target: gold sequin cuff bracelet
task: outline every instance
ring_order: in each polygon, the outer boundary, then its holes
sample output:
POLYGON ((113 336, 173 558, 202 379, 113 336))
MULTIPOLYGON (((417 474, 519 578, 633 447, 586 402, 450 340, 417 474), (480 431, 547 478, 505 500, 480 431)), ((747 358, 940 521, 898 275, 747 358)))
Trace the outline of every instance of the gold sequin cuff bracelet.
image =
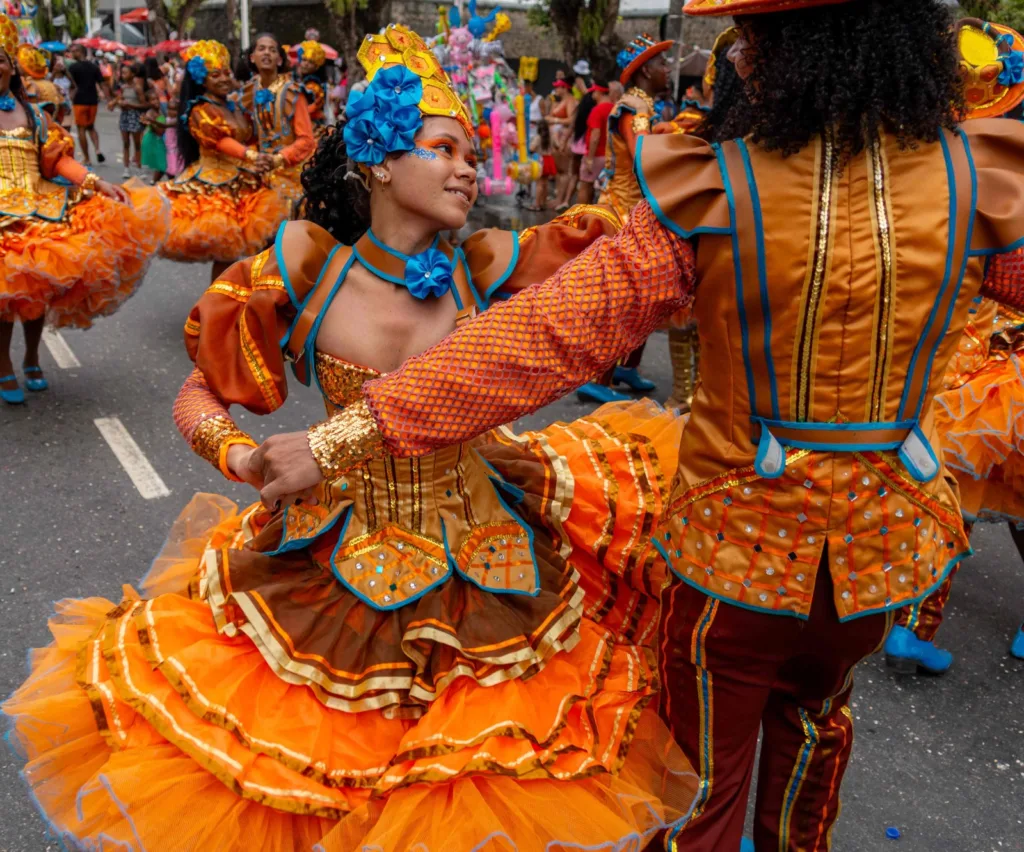
POLYGON ((283 167, 287 165, 287 161, 282 154, 274 154, 272 157, 273 164, 273 168, 278 169, 283 167))
POLYGON ((365 400, 360 400, 327 420, 308 429, 308 440, 311 451, 325 479, 331 481, 364 461, 380 454, 384 447, 383 438, 365 400))
POLYGON ((245 160, 250 163, 255 162, 258 158, 259 154, 257 150, 253 148, 247 148, 245 152, 245 160))
POLYGON ((89 172, 82 182, 81 187, 83 190, 95 192, 97 185, 101 179, 96 173, 89 172))
POLYGON ((256 442, 247 434, 238 429, 228 417, 218 416, 204 420, 196 429, 192 438, 192 447, 195 452, 219 470, 228 480, 241 481, 227 468, 227 451, 233 444, 244 444, 248 446, 257 447, 256 442))

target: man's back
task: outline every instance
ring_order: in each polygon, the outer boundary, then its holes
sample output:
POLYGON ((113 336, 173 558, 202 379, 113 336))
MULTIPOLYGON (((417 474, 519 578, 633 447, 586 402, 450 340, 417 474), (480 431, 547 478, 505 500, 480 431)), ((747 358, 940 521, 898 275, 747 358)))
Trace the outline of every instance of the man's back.
POLYGON ((92 62, 85 60, 79 60, 70 65, 68 73, 75 86, 73 101, 74 105, 93 106, 98 104, 98 86, 104 81, 99 68, 92 62))

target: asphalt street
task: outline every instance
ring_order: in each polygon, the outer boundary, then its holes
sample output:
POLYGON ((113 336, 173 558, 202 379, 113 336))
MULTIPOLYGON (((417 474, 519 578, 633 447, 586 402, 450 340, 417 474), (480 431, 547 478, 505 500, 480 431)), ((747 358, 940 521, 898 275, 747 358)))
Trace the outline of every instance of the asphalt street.
MULTIPOLYGON (((0 408, 0 691, 7 695, 23 679, 26 649, 48 642, 46 622, 55 599, 98 595, 118 600, 122 583, 134 583, 147 571, 177 513, 197 491, 216 491, 246 504, 256 498, 248 487, 229 483, 188 449, 170 418, 173 400, 191 365, 182 345, 182 326, 189 309, 208 283, 209 267, 156 260, 139 292, 115 316, 98 321, 92 330, 61 333, 73 358, 55 344, 63 369, 49 348, 42 353, 52 390, 31 396, 26 406, 0 408), (99 429, 118 431, 117 422, 129 434, 157 477, 138 467, 139 490, 99 429)), ((836 852, 1024 852, 1024 663, 1007 656, 1007 646, 1024 613, 1024 569, 1005 529, 987 526, 975 534, 976 555, 961 570, 940 640, 957 655, 954 669, 943 678, 895 677, 877 655, 857 669, 852 707, 856 721, 856 743, 843 791, 843 812, 833 836, 836 852), (900 840, 886 839, 889 826, 900 830, 900 840)), ((18 778, 18 762, 4 750, 0 762, 0 852, 43 852, 60 848, 46 833, 18 778)), ((261 419, 237 411, 242 427, 259 437, 305 428, 324 414, 316 395, 297 384, 281 412, 261 419)), ((643 370, 658 383, 657 399, 664 399, 671 385, 666 338, 656 334, 647 348, 643 370)), ((523 420, 520 427, 533 427, 580 416, 592 409, 571 396, 523 420)), ((524 227, 508 204, 483 199, 472 220, 475 226, 524 227)), ((101 115, 108 165, 100 173, 113 180, 120 179, 114 117, 101 115)), ((15 364, 20 363, 20 340, 16 341, 15 364)))

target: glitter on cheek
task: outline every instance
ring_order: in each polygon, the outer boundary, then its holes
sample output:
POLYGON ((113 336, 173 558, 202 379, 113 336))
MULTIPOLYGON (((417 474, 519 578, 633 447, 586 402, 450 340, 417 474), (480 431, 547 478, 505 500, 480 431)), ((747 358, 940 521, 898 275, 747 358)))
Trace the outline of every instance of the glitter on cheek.
POLYGON ((412 155, 422 160, 432 161, 437 159, 437 155, 434 151, 416 146, 411 152, 412 155))

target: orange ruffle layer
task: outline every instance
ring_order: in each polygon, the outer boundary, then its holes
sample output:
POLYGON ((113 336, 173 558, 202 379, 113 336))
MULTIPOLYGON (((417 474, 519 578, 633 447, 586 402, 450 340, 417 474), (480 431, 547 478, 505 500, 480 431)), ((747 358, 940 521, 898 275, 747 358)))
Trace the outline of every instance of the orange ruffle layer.
POLYGON ((35 320, 44 316, 56 327, 88 328, 96 317, 111 315, 140 285, 150 262, 166 236, 169 222, 167 201, 153 188, 128 186, 133 206, 122 205, 104 196, 93 195, 70 206, 63 221, 54 223, 31 219, 0 230, 0 320, 35 320))
MULTIPOLYGON (((226 499, 200 494, 179 518, 164 552, 143 584, 147 602, 128 589, 121 607, 97 599, 62 602, 50 626, 55 642, 32 656, 30 678, 3 707, 13 723, 12 740, 28 758, 25 773, 34 797, 58 834, 79 844, 122 843, 127 848, 248 850, 255 835, 267 850, 346 850, 415 848, 433 852, 479 848, 539 852, 550 849, 643 848, 655 833, 689 814, 698 779, 647 703, 657 686, 652 653, 641 646, 618 644, 606 625, 585 618, 576 647, 553 656, 533 677, 482 688, 466 677, 453 681, 417 719, 389 719, 379 712, 347 713, 327 708, 309 688, 280 680, 247 637, 219 634, 208 606, 183 596, 206 546, 231 545, 241 522, 226 499)), ((609 406, 580 422, 529 435, 524 443, 554 465, 568 464, 575 475, 574 494, 557 494, 557 474, 544 486, 509 479, 559 509, 559 540, 597 572, 592 609, 624 635, 651 631, 656 623, 656 594, 665 576, 646 552, 646 530, 655 524, 666 499, 681 423, 652 404, 609 406), (606 525, 609 499, 621 514, 606 525), (560 462, 554 445, 567 451, 560 462)))
POLYGON ((1010 520, 1024 524, 1024 365, 1016 354, 989 356, 984 366, 958 387, 938 394, 935 400, 935 421, 942 438, 943 462, 959 481, 964 517, 973 520, 1010 520))
POLYGON ((291 202, 271 188, 226 187, 214 190, 206 188, 202 191, 174 191, 172 182, 161 185, 171 201, 171 223, 169 235, 161 251, 161 256, 172 260, 201 263, 214 262, 229 263, 262 251, 272 241, 280 223, 289 217, 292 207, 291 202))

